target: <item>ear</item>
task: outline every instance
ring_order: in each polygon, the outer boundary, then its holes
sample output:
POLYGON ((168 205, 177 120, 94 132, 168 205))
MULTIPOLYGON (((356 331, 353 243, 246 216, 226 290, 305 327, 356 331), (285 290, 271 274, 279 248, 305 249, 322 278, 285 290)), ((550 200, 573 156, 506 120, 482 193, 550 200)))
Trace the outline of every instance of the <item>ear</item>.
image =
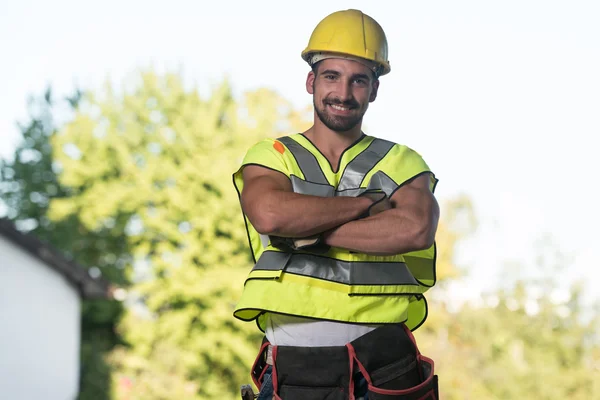
POLYGON ((372 89, 371 94, 369 100, 369 102, 371 102, 375 101, 378 92, 379 84, 380 83, 378 79, 372 83, 372 89))
POLYGON ((309 94, 314 94, 314 87, 315 75, 313 71, 310 71, 307 76, 306 83, 306 89, 309 94))

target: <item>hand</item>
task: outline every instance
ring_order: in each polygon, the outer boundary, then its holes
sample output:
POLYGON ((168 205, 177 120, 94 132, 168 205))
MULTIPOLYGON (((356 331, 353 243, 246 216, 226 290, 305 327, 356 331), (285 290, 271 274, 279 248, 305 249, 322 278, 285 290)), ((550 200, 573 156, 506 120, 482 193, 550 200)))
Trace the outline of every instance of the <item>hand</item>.
POLYGON ((270 236, 271 245, 285 251, 293 251, 304 250, 319 253, 324 253, 329 250, 329 246, 325 244, 321 235, 315 235, 310 237, 300 238, 288 238, 277 236, 270 236))
POLYGON ((372 200, 373 202, 369 207, 359 218, 360 219, 375 215, 381 212, 391 209, 392 205, 390 201, 385 192, 381 191, 368 191, 363 193, 358 197, 366 197, 372 200))

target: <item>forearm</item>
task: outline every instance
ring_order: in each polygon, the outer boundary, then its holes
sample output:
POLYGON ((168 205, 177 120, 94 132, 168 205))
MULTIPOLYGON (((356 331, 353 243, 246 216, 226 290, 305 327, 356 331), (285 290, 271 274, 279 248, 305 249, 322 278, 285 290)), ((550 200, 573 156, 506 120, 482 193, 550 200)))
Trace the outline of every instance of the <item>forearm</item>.
POLYGON ((375 255, 394 255, 427 248, 432 245, 435 229, 430 222, 421 218, 412 218, 395 210, 389 210, 364 219, 349 222, 329 231, 324 235, 325 243, 333 247, 338 247, 357 252, 375 255))
POLYGON ((272 191, 262 198, 261 210, 253 224, 260 233, 285 237, 305 237, 315 235, 339 226, 355 219, 359 216, 372 204, 371 200, 365 197, 322 197, 305 195, 284 191, 272 191))

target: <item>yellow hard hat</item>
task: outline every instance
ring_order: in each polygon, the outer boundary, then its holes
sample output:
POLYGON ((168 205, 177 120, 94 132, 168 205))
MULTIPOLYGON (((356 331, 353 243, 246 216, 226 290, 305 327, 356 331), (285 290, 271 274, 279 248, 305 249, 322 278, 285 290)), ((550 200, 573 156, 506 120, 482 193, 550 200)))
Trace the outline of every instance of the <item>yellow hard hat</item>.
POLYGON ((360 58, 374 63, 377 75, 384 75, 390 72, 391 68, 388 59, 388 49, 386 36, 382 28, 374 19, 358 10, 351 9, 332 13, 324 18, 316 27, 311 36, 307 47, 301 54, 302 58, 311 65, 317 60, 325 57, 318 57, 319 54, 330 53, 360 58))

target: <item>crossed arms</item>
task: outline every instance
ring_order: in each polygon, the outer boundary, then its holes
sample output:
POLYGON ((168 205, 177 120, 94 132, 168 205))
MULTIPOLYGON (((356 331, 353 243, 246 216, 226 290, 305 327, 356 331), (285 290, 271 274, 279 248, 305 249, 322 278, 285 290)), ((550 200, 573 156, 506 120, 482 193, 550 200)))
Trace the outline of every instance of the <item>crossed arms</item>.
POLYGON ((299 238, 322 233, 326 244, 362 253, 377 255, 394 255, 429 248, 433 243, 439 219, 439 206, 429 187, 430 178, 429 174, 421 174, 395 191, 390 200, 392 208, 362 219, 356 219, 361 215, 374 203, 369 197, 334 197, 328 198, 294 193, 290 181, 284 174, 255 165, 249 165, 244 168, 243 173, 244 186, 241 196, 242 209, 258 232, 265 235, 299 238))

